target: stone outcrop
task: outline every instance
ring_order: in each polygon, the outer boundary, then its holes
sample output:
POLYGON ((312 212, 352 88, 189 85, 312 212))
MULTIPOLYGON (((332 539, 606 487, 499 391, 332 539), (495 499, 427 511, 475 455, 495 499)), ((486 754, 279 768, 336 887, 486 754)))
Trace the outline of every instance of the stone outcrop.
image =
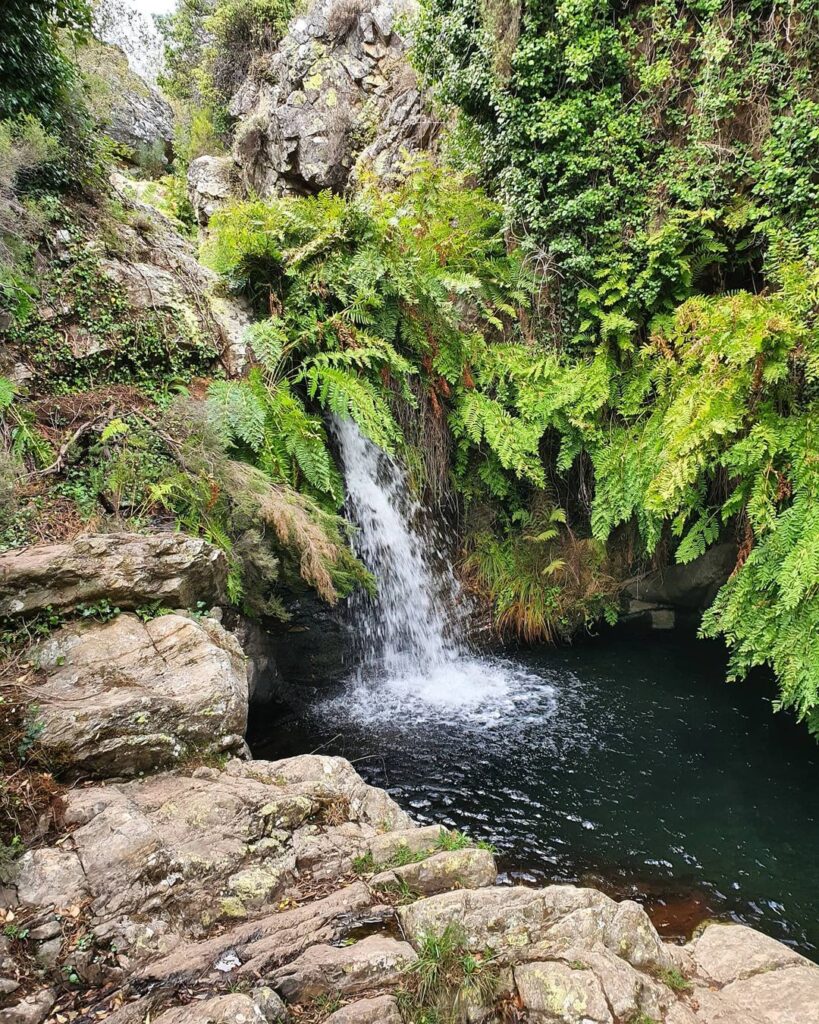
POLYGON ((29 693, 37 709, 38 745, 52 764, 108 776, 129 775, 167 765, 191 753, 215 754, 243 749, 249 703, 244 655, 236 640, 215 621, 170 614, 144 622, 134 615, 124 614, 106 623, 85 622, 64 626, 35 650, 32 660, 40 672, 29 693))
POLYGON ((454 935, 465 957, 490 964, 494 980, 486 989, 468 989, 468 1020, 492 1024, 511 1019, 547 1024, 819 1024, 819 968, 784 946, 744 926, 711 924, 685 948, 663 943, 637 903, 615 901, 595 890, 557 884, 540 889, 496 886, 493 856, 436 826, 417 827, 385 792, 367 786, 344 759, 309 755, 275 762, 231 760, 227 765, 71 790, 63 797, 65 832, 57 845, 24 854, 4 901, 30 929, 31 950, 43 967, 42 988, 21 998, 12 990, 13 956, 0 959, 2 1019, 38 1024, 67 997, 57 982, 66 963, 100 994, 94 1014, 115 1024, 139 1024, 149 1018, 163 1024, 273 1024, 287 1020, 287 1004, 332 1024, 404 1024, 416 1018, 403 1014, 419 950, 434 936, 454 935), (421 899, 410 885, 432 878, 450 890, 421 899), (407 883, 392 894, 384 874, 407 883), (93 933, 94 943, 83 945, 78 938, 93 933))
POLYGON ((425 113, 414 75, 406 59, 406 45, 395 26, 398 18, 414 9, 413 0, 313 0, 305 12, 296 16, 275 52, 256 59, 250 74, 233 99, 229 110, 238 118, 234 154, 245 187, 263 196, 343 188, 357 165, 367 165, 383 176, 396 168, 403 159, 402 152, 426 147, 435 135, 435 121, 425 113))
POLYGON ((229 373, 238 374, 244 370, 248 357, 245 335, 251 319, 248 307, 239 298, 226 295, 218 276, 199 262, 193 243, 179 232, 181 227, 151 205, 149 187, 115 172, 110 180, 130 214, 127 222, 110 224, 109 229, 116 231, 119 245, 128 258, 111 255, 106 262, 106 272, 124 288, 137 313, 142 309, 151 309, 176 316, 185 330, 180 332, 178 344, 189 344, 197 339, 211 346, 220 356, 229 373))
POLYGON ((171 608, 195 608, 198 603, 217 604, 224 600, 227 566, 224 554, 201 539, 175 533, 145 535, 121 533, 82 536, 69 543, 42 545, 12 550, 0 554, 0 616, 26 615, 48 608, 57 611, 68 611, 103 600, 116 607, 132 609, 156 602, 171 608))
POLYGON ((173 110, 160 94, 130 69, 126 54, 115 45, 90 40, 77 51, 78 61, 90 85, 89 96, 92 109, 110 137, 124 147, 126 153, 136 162, 150 160, 161 165, 166 162, 171 153, 173 138, 173 110))
POLYGON ((718 591, 728 579, 736 565, 737 549, 735 543, 716 544, 699 557, 686 564, 672 564, 653 571, 629 584, 624 594, 626 601, 626 620, 644 622, 656 628, 673 628, 678 613, 691 614, 704 611, 712 603, 718 591))
POLYGON ((187 176, 188 186, 188 195, 200 226, 205 227, 213 214, 236 190, 237 168, 231 156, 211 156, 205 155, 197 158, 190 163, 187 176))

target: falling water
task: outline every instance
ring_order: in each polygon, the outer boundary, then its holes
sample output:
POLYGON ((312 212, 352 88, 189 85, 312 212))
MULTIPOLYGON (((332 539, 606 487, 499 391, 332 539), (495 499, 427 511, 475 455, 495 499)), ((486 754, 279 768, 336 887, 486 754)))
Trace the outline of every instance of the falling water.
POLYGON ((447 544, 410 492, 403 467, 366 439, 352 421, 338 421, 333 425, 342 458, 347 495, 347 513, 356 528, 353 543, 358 555, 377 580, 377 592, 372 596, 361 592, 352 599, 357 665, 341 703, 347 716, 388 718, 394 723, 411 708, 414 723, 452 708, 479 721, 495 720, 529 697, 520 669, 501 659, 480 658, 470 651, 464 638, 468 604, 449 566, 447 544))

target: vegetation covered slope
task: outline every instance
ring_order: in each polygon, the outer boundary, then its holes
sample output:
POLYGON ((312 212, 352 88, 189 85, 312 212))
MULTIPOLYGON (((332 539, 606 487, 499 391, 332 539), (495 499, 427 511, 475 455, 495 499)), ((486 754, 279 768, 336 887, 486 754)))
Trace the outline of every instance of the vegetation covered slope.
MULTIPOLYGON (((214 218, 203 257, 256 308, 255 366, 245 380, 227 380, 207 358, 184 365, 174 386, 210 396, 185 412, 175 448, 179 412, 167 389, 135 366, 134 381, 153 403, 147 415, 131 408, 99 443, 104 471, 137 461, 140 498, 128 506, 154 516, 161 509, 230 549, 253 586, 255 610, 275 609, 274 560, 291 551, 302 574, 330 600, 367 579, 346 551, 336 517, 342 488, 324 423, 327 414, 353 417, 376 442, 405 458, 420 491, 458 512, 465 577, 492 608, 497 629, 529 640, 565 634, 602 614, 614 618, 622 578, 654 558, 688 562, 720 539, 737 539, 737 568, 704 619, 703 630, 728 640, 734 677, 767 662, 781 681, 781 702, 819 729, 819 521, 817 455, 819 104, 815 88, 819 3, 721 3, 705 0, 617 6, 605 0, 503 4, 495 0, 423 0, 415 32, 415 61, 450 128, 437 163, 415 162, 400 181, 363 180, 354 194, 233 203, 214 218), (254 495, 271 486, 297 520, 254 495)), ((231 141, 226 106, 236 82, 221 75, 229 39, 241 40, 243 68, 285 30, 289 3, 185 2, 167 25, 166 86, 184 102, 185 156, 207 142, 231 141)), ((31 167, 65 167, 60 124, 6 118, 6 153, 40 150, 31 167)), ((15 171, 5 186, 10 199, 57 227, 54 173, 15 171)), ((8 231, 5 286, 23 347, 37 345, 23 266, 8 231)), ((31 411, 18 398, 6 414, 7 436, 16 444, 31 411)), ((83 182, 111 157, 90 148, 83 182)))
POLYGON ((817 212, 819 125, 815 72, 819 34, 819 5, 813 2, 665 2, 624 6, 601 0, 531 1, 521 6, 465 0, 424 0, 416 57, 439 101, 460 111, 453 147, 456 157, 475 165, 506 206, 509 225, 539 275, 535 346, 500 353, 492 381, 503 384, 505 405, 516 421, 560 432, 559 472, 586 457, 593 468, 592 533, 604 541, 621 522, 636 521, 646 550, 670 543, 679 562, 692 559, 729 529, 741 542, 738 568, 705 618, 704 631, 725 636, 732 651, 732 676, 741 677, 752 665, 770 663, 781 681, 781 701, 819 728, 819 519, 817 461, 817 212))

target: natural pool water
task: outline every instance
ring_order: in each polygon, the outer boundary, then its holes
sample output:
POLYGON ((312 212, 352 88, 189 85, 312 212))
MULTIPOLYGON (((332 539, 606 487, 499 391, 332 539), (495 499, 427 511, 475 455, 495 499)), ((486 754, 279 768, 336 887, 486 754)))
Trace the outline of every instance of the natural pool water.
POLYGON ((526 650, 506 659, 463 659, 425 677, 300 690, 290 705, 256 717, 250 741, 256 756, 274 758, 315 751, 349 757, 368 782, 385 788, 420 821, 439 821, 494 843, 507 876, 525 880, 579 880, 644 902, 664 934, 684 937, 701 918, 719 915, 741 919, 819 960, 819 875, 814 864, 819 848, 819 750, 803 729, 771 711, 772 683, 765 677, 734 685, 725 684, 723 647, 678 633, 622 636, 616 634, 571 648, 526 650))

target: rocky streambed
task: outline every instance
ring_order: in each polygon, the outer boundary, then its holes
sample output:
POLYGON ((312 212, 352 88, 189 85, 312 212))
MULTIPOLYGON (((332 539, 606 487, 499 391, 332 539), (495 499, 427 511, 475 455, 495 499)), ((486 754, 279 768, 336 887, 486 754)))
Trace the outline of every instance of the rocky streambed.
POLYGON ((684 947, 662 941, 641 906, 574 885, 498 886, 494 852, 438 825, 419 826, 382 790, 366 784, 347 760, 312 753, 275 761, 250 760, 243 738, 254 671, 235 635, 220 622, 224 566, 208 545, 179 536, 109 535, 0 556, 0 601, 7 615, 61 608, 67 618, 8 671, 5 687, 24 695, 33 714, 32 749, 51 760, 63 785, 55 799, 53 823, 6 870, 0 950, 0 1019, 6 1024, 103 1020, 179 1024, 295 1021, 352 1024, 443 1021, 536 1021, 578 1024, 808 1024, 819 1021, 819 968, 781 944, 745 926, 712 922, 684 947), (102 618, 82 614, 107 594, 117 595, 102 618), (212 614, 195 611, 201 593, 214 605, 212 614))

